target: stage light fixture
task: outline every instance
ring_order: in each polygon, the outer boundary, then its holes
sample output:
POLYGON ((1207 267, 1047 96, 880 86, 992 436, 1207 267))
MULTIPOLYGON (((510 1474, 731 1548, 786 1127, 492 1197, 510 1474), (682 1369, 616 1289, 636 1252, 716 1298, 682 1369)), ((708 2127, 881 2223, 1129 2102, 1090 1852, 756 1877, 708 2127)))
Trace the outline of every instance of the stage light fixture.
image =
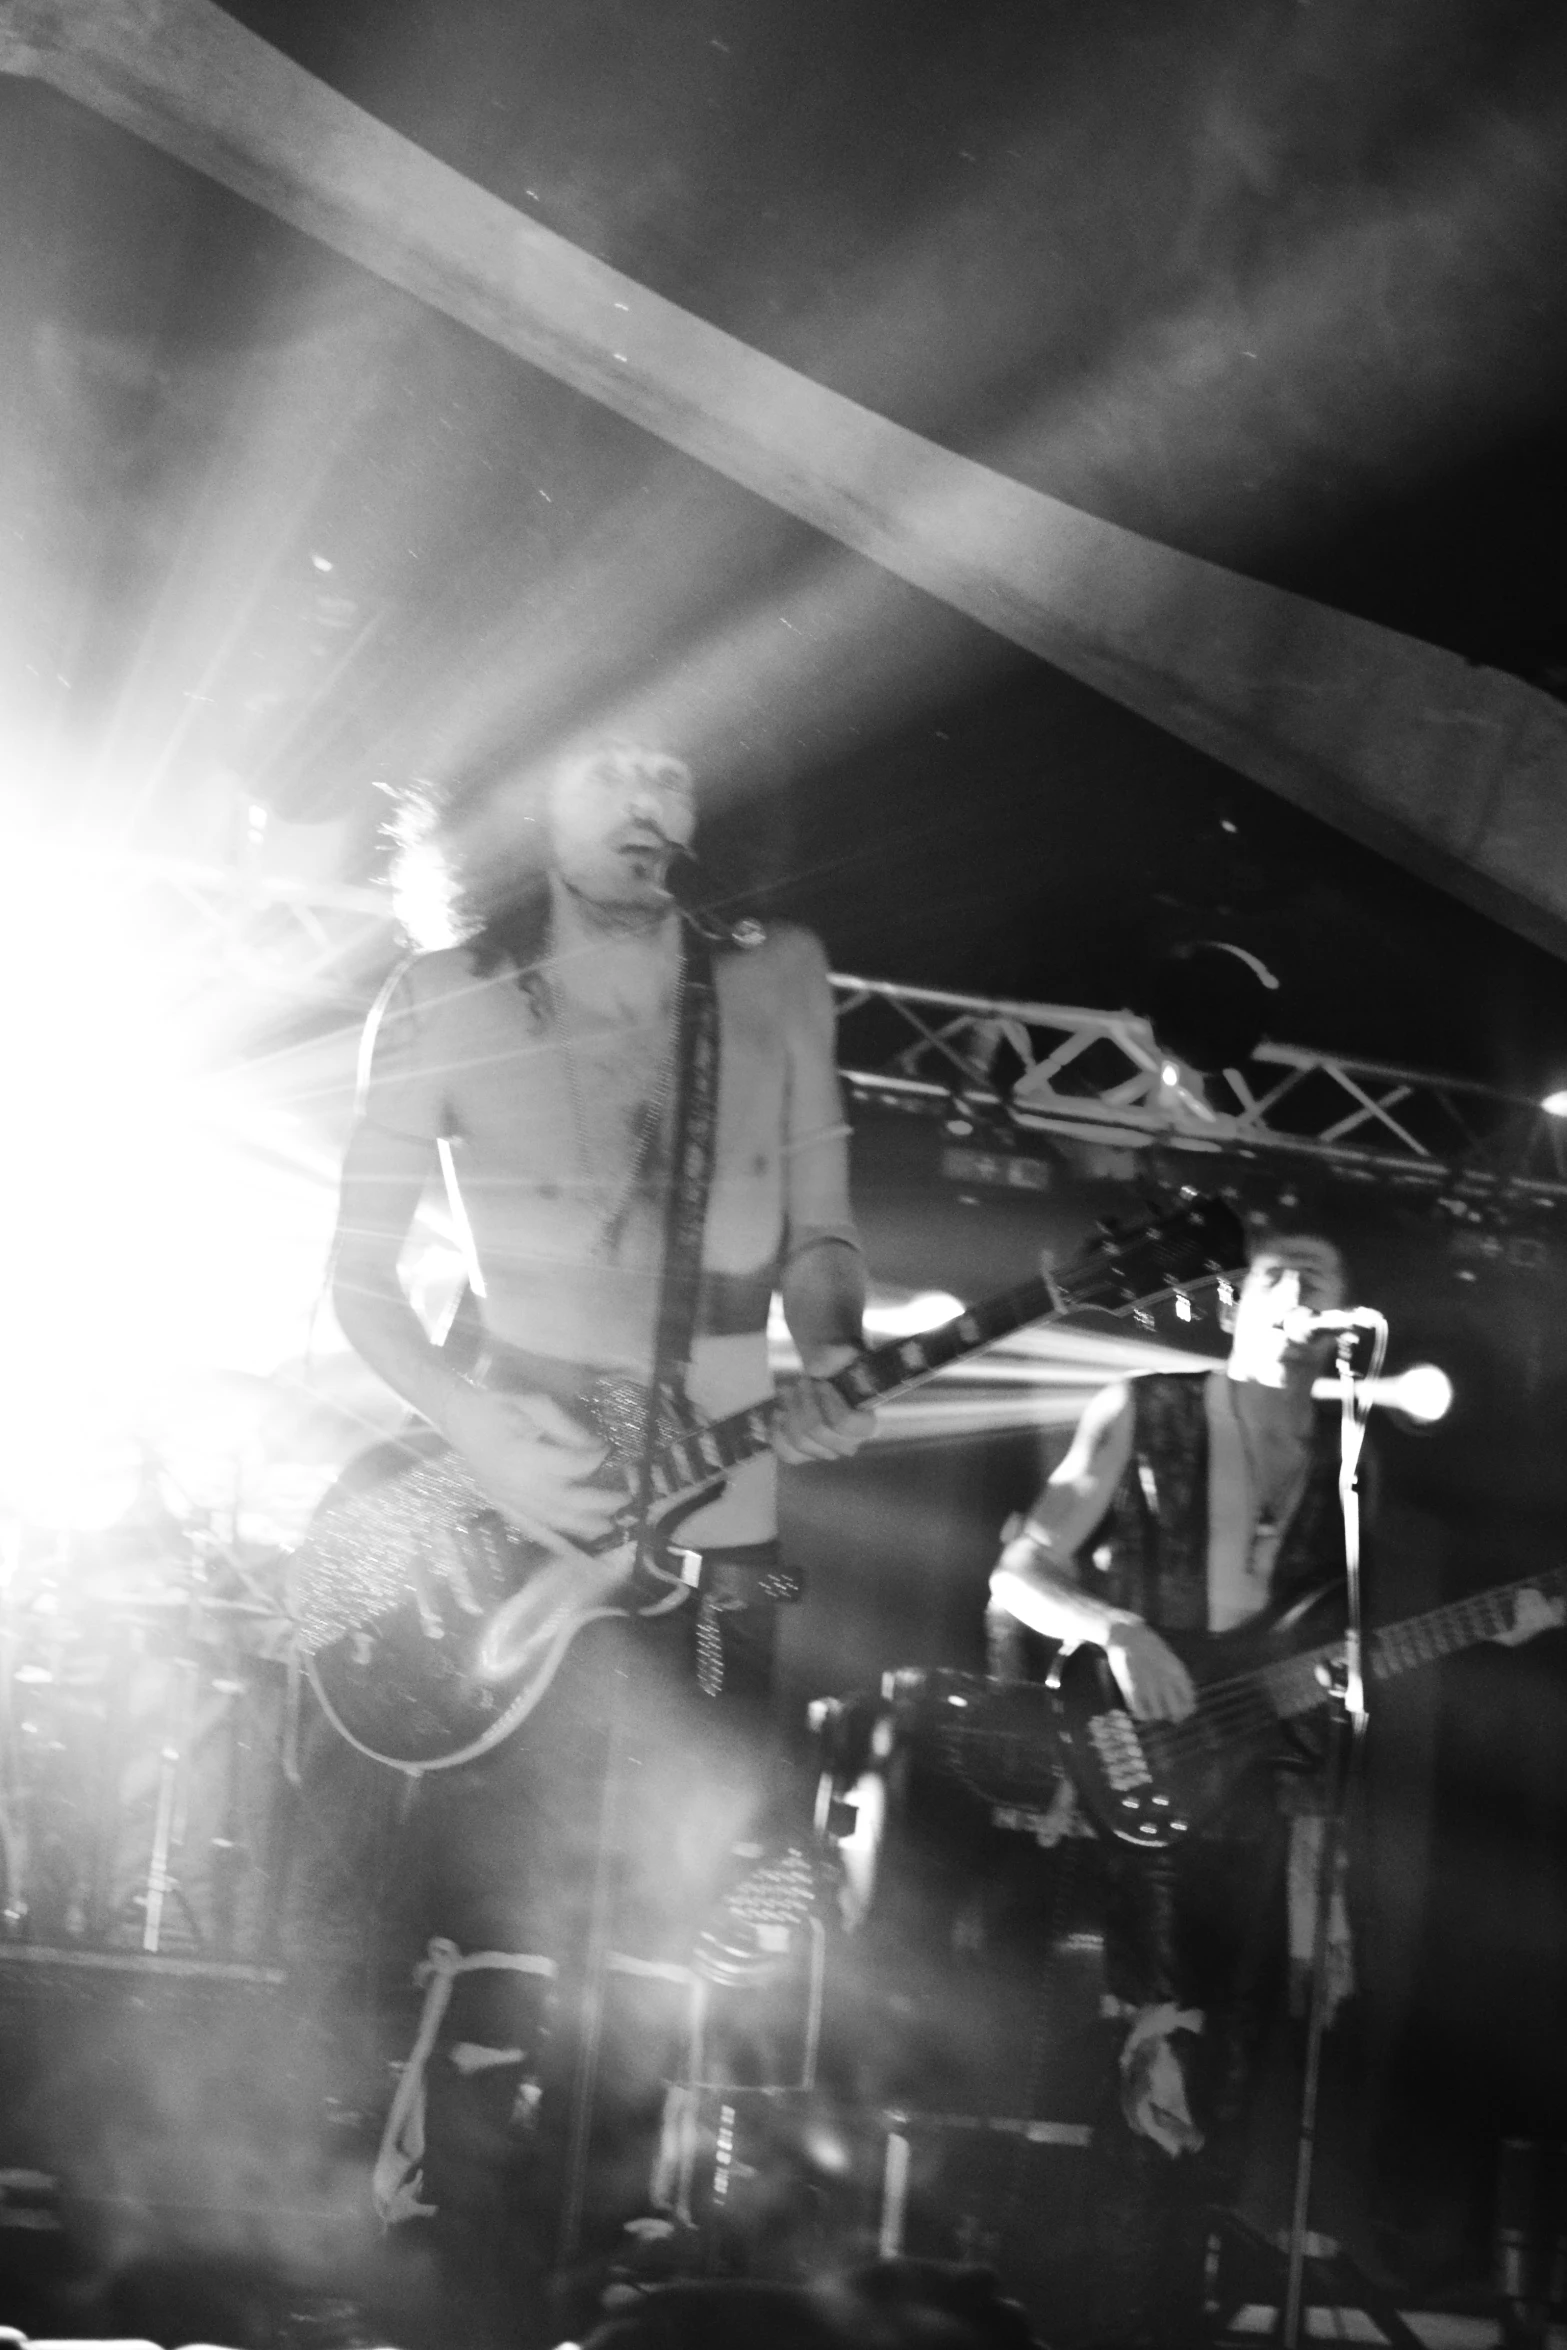
POLYGON ((1545 1113, 1558 1118, 1567 1118, 1567 1087, 1555 1089, 1542 1098, 1539 1106, 1545 1113))
POLYGON ((1167 955, 1151 977, 1146 1010, 1160 1048, 1170 1058, 1206 1075, 1216 1075, 1248 1059, 1265 1032, 1269 995, 1277 991, 1280 982, 1254 953, 1225 941, 1207 939, 1183 944, 1167 955))

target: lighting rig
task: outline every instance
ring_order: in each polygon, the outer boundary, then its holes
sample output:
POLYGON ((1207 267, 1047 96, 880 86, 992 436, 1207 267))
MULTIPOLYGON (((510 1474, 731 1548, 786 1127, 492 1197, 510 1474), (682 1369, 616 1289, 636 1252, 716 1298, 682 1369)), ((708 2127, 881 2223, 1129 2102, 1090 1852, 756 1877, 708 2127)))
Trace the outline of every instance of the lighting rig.
MULTIPOLYGON (((959 1186, 1046 1190, 1062 1144, 1090 1174, 1135 1176, 1150 1153, 1328 1173, 1430 1201, 1457 1223, 1495 1228, 1552 1219, 1567 1206, 1567 1121, 1554 1104, 1466 1078, 1265 1039, 1229 1065, 1206 1073, 1160 1039, 1151 1020, 1132 1011, 989 998, 833 973, 840 1067, 848 1093, 861 1105, 941 1122, 949 1140, 942 1171, 959 1186)), ((132 879, 178 892, 228 970, 277 995, 369 1005, 396 913, 390 889, 302 880, 252 864, 227 867, 145 855, 126 860, 132 879)), ((1182 1176, 1211 1183, 1219 1170, 1187 1165, 1182 1176)))
POLYGON ((1063 1152, 1086 1174, 1132 1179, 1164 1153, 1177 1159, 1183 1179, 1210 1185, 1246 1168, 1321 1173, 1427 1200, 1454 1224, 1496 1228, 1551 1219, 1567 1207, 1567 1126, 1544 1103, 1477 1081, 1283 1043, 1258 1042, 1238 1064, 1205 1074, 1162 1044, 1150 1020, 1134 1012, 984 998, 834 974, 840 1066, 852 1099, 869 1107, 939 1121, 948 1137, 942 1172, 960 1188, 1046 1190, 1063 1152))

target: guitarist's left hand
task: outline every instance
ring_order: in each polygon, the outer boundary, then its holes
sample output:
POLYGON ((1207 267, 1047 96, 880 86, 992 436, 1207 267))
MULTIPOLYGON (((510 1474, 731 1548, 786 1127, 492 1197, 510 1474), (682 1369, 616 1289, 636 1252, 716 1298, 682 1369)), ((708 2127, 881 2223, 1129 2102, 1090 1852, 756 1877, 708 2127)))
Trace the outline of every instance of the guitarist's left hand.
POLYGON ((1514 1604, 1514 1620, 1509 1630, 1492 1635, 1493 1644, 1511 1647, 1519 1646, 1545 1631, 1558 1628, 1567 1620, 1567 1603, 1549 1598, 1544 1593, 1530 1586, 1518 1591, 1514 1604))
POLYGON ((808 1372, 783 1384, 779 1391, 774 1426, 774 1447, 781 1460, 793 1464, 844 1457, 853 1453, 870 1437, 876 1420, 872 1410, 851 1408, 830 1383, 830 1375, 854 1359, 857 1350, 847 1345, 816 1349, 808 1372))

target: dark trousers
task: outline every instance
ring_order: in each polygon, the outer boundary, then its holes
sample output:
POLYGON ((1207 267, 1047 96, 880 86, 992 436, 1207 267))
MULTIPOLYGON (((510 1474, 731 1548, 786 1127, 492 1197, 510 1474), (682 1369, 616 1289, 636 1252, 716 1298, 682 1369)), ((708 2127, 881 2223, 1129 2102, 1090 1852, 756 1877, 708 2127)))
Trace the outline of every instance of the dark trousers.
POLYGON ((1108 2082, 1092 2151, 1093 2332, 1107 2339, 1188 2344, 1196 2337, 1209 2207, 1234 2203, 1259 2048, 1284 1996, 1286 1825, 1263 1796, 1224 1821, 1226 1831, 1159 1853, 1137 1853, 1118 1846, 1106 1849, 1105 1984, 1119 2011, 1109 2051, 1108 2082), (1123 2107, 1122 2049, 1137 2015, 1166 2006, 1202 2016, 1201 2031, 1174 2030, 1166 2042, 1184 2086, 1187 2109, 1203 2140, 1200 2148, 1173 2154, 1129 2126, 1123 2107))
POLYGON ((542 2312, 586 2018, 600 1994, 611 2009, 594 2110, 595 2144, 615 2223, 642 2205, 665 2082, 679 2062, 684 2014, 677 1989, 636 1977, 603 1978, 600 1965, 609 1950, 646 1962, 683 1964, 722 1887, 795 1821, 792 1791, 771 1704, 776 1608, 734 1605, 702 1627, 695 1606, 659 1622, 593 1624, 580 1632, 539 1708, 491 1754, 413 1781, 364 1761, 320 1721, 311 1734, 295 1854, 290 1953, 341 2007, 361 2002, 367 1977, 410 2038, 415 2007, 406 1986, 432 1935, 472 1951, 519 1953, 549 1961, 554 1975, 487 1969, 459 1975, 426 2076, 425 2196, 437 2215, 396 2233, 427 2238, 444 2313, 476 2347, 556 2338, 542 2312), (721 1693, 707 1696, 697 1669, 700 1631, 711 1684, 713 1639, 722 1641, 721 1693), (472 2051, 508 2052, 505 2063, 473 2062, 472 2051))

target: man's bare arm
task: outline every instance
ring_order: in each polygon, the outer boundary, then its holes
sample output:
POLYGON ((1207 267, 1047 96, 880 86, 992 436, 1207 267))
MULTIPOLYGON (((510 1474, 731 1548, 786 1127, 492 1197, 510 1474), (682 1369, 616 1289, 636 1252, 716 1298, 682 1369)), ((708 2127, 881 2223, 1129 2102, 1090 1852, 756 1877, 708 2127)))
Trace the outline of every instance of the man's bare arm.
POLYGON ((332 1298, 342 1331, 365 1362, 462 1451, 491 1500, 513 1522, 544 1540, 589 1538, 609 1523, 618 1497, 584 1484, 602 1456, 551 1399, 491 1394, 470 1384, 428 1336, 404 1293, 399 1273, 401 1255, 425 1190, 439 1165, 434 1144, 360 1120, 343 1164, 332 1298))
POLYGON ((426 1190, 438 1171, 436 1147, 424 1139, 397 1134, 361 1119, 353 1132, 343 1164, 334 1255, 333 1302, 342 1331, 358 1354, 407 1402, 440 1429, 460 1382, 456 1368, 431 1341, 409 1303, 398 1274, 401 1255, 426 1190))
POLYGON ((1004 1545, 990 1584, 992 1603, 1033 1630, 1070 1648, 1087 1642, 1103 1647, 1130 1708, 1141 1719, 1181 1719, 1192 1710, 1196 1695, 1187 1670, 1158 1634, 1132 1611, 1115 1607, 1082 1589, 1075 1556, 1103 1520, 1132 1453, 1133 1404, 1129 1386, 1120 1382, 1101 1391, 1085 1409, 1071 1446, 1017 1532, 1004 1545))
POLYGON ((1127 1611, 1113 1609, 1081 1588, 1075 1556, 1104 1518, 1130 1453, 1132 1404, 1128 1387, 1120 1382, 1099 1392, 1085 1409, 1069 1449, 1036 1500, 1020 1528, 1004 1546, 991 1583, 992 1600, 1043 1636, 1070 1644, 1088 1641, 1101 1645, 1127 1611))

